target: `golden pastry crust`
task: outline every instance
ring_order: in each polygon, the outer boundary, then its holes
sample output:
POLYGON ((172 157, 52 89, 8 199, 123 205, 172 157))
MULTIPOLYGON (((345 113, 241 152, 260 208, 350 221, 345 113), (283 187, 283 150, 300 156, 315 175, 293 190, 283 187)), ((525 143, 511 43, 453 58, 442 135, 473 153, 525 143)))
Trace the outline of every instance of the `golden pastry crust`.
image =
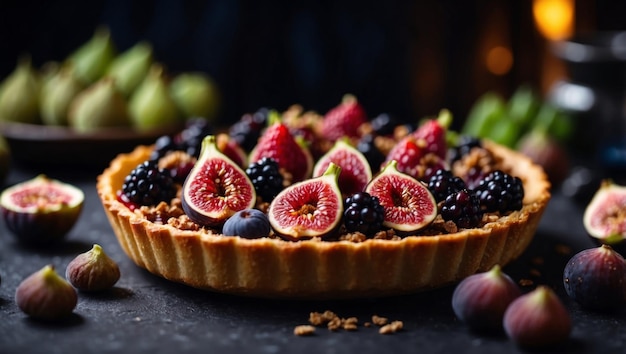
POLYGON ((161 277, 201 289, 248 296, 276 298, 326 299, 387 296, 418 292, 448 285, 480 271, 486 271, 496 264, 506 265, 521 255, 533 238, 542 215, 550 199, 550 185, 544 171, 520 153, 486 141, 484 146, 501 160, 502 169, 521 178, 525 187, 524 208, 485 224, 482 228, 462 230, 455 233, 433 236, 408 236, 392 240, 370 239, 361 242, 309 240, 295 242, 274 238, 248 239, 222 235, 209 231, 182 230, 171 225, 151 222, 138 211, 132 211, 117 199, 116 192, 120 190, 124 179, 136 165, 148 158, 152 147, 140 146, 130 153, 118 155, 97 179, 97 190, 107 216, 123 250, 137 265, 161 277))

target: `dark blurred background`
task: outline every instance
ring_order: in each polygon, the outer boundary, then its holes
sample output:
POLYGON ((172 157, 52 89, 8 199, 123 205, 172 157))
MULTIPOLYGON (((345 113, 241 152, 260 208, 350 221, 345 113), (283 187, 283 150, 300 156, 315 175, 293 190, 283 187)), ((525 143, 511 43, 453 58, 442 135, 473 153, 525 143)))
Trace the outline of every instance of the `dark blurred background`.
POLYGON ((36 67, 50 60, 60 60, 91 37, 97 25, 109 26, 118 50, 125 50, 141 39, 153 43, 156 59, 164 63, 171 72, 204 71, 214 78, 223 94, 223 106, 219 121, 225 125, 261 107, 284 109, 296 102, 305 108, 324 113, 339 102, 344 93, 355 93, 371 117, 381 113, 390 113, 407 122, 414 122, 426 115, 434 115, 443 107, 451 109, 460 122, 478 97, 488 90, 495 90, 508 97, 520 84, 529 83, 545 94, 555 79, 568 75, 563 65, 549 50, 549 41, 584 31, 626 29, 626 2, 606 0, 587 1, 573 0, 371 1, 268 1, 224 0, 190 1, 105 0, 83 1, 3 0, 0 4, 0 77, 4 77, 13 69, 20 54, 29 52, 36 67), (533 7, 543 1, 553 1, 574 11, 569 23, 561 24, 561 19, 533 13, 533 7))

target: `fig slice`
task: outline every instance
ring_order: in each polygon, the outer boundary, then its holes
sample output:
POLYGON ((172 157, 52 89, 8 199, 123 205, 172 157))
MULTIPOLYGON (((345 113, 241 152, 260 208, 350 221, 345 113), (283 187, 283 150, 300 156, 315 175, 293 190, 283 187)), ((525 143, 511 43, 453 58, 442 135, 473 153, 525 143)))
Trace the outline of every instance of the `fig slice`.
POLYGON ((290 240, 298 240, 316 237, 326 237, 338 229, 343 213, 343 205, 341 193, 338 183, 338 178, 341 172, 341 166, 331 162, 325 172, 320 176, 295 183, 289 186, 279 193, 270 204, 268 214, 270 224, 276 233, 290 240))
POLYGON ((371 195, 377 197, 385 210, 385 219, 382 225, 400 232, 407 233, 419 230, 429 224, 434 220, 438 213, 436 201, 433 196, 424 183, 413 177, 398 170, 396 160, 391 160, 367 185, 365 191, 371 195))
POLYGON ((70 184, 49 178, 45 175, 41 174, 34 178, 14 185, 4 190, 0 196, 0 207, 6 226, 17 238, 20 242, 32 246, 45 246, 59 241, 64 238, 76 222, 82 210, 84 199, 84 194, 82 190, 70 184))
POLYGON ((326 170, 331 162, 335 163, 341 167, 341 172, 338 179, 339 187, 344 197, 350 196, 355 193, 363 191, 365 187, 372 177, 372 173, 370 165, 364 155, 344 139, 339 139, 328 152, 321 157, 315 165, 313 171, 313 177, 321 176, 326 170))
POLYGON ((601 182, 600 187, 595 193, 586 208, 583 217, 583 223, 586 230, 590 236, 600 243, 608 244, 614 247, 623 245, 626 235, 626 186, 619 185, 610 179, 606 179, 601 182))
POLYGON ((203 139, 200 153, 196 163, 183 183, 182 192, 182 208, 191 220, 203 226, 220 226, 227 219, 238 211, 253 208, 256 202, 256 193, 253 185, 243 169, 236 163, 218 149, 216 136, 208 135, 203 139))

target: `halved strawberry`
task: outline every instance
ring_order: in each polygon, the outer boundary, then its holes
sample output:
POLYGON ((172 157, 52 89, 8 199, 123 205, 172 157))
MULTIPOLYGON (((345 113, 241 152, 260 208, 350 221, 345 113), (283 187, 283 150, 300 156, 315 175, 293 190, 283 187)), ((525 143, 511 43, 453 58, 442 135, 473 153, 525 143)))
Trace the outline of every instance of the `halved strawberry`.
POLYGON ((452 120, 452 116, 449 111, 444 109, 440 113, 436 119, 429 119, 422 124, 412 134, 415 139, 424 141, 420 144, 426 152, 432 152, 442 159, 446 159, 447 151, 447 146, 446 135, 448 127, 451 125, 452 120))
POLYGON ((310 177, 313 169, 313 159, 309 150, 305 143, 300 139, 292 135, 288 127, 281 121, 281 117, 276 113, 269 115, 268 122, 268 126, 259 138, 258 142, 249 155, 249 163, 253 163, 264 157, 270 157, 274 159, 282 170, 289 175, 283 176, 292 183, 303 180, 310 177))
POLYGON ((351 137, 359 137, 359 128, 363 123, 367 121, 367 114, 354 95, 346 94, 339 105, 327 112, 323 120, 321 129, 323 137, 329 140, 334 141, 344 136, 351 137))

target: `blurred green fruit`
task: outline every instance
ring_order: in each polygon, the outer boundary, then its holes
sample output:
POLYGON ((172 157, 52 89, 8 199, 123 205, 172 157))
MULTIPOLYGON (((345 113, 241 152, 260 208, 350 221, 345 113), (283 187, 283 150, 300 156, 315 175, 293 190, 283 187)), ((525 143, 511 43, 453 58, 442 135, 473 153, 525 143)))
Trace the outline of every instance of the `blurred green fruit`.
POLYGON ((35 124, 40 122, 39 113, 39 103, 40 81, 38 74, 32 66, 30 57, 23 57, 18 60, 16 68, 13 71, 0 85, 0 121, 12 122, 29 123, 35 124))
POLYGON ((74 98, 84 89, 83 84, 75 77, 72 65, 69 63, 62 67, 59 71, 43 83, 41 92, 40 109, 40 113, 42 122, 47 125, 53 125, 64 126, 68 125, 68 113, 69 107, 74 98))
POLYGON ((182 124, 182 117, 174 101, 170 95, 168 83, 165 81, 162 65, 156 63, 151 66, 150 71, 144 80, 132 95, 129 102, 129 108, 132 125, 137 129, 141 131, 156 129, 169 126, 176 126, 182 124))
POLYGON ((82 132, 91 132, 106 127, 126 127, 130 126, 130 121, 128 112, 127 101, 123 96, 115 87, 114 80, 110 78, 106 77, 93 84, 76 96, 70 105, 68 117, 69 125, 77 131, 82 132))
POLYGON ((136 89, 146 76, 153 62, 153 50, 151 45, 146 42, 139 42, 113 59, 113 60, 107 71, 107 75, 114 78, 116 86, 127 98, 136 89))
POLYGON ((116 54, 116 49, 111 37, 109 29, 105 27, 97 28, 92 37, 73 52, 66 60, 72 62, 75 68, 77 78, 87 85, 95 82, 103 76, 116 54))
POLYGON ((203 117, 210 121, 214 121, 218 113, 221 99, 217 85, 209 76, 202 73, 194 72, 190 73, 183 73, 178 75, 172 80, 170 88, 172 97, 181 111, 182 111, 186 118, 199 117, 203 117))

